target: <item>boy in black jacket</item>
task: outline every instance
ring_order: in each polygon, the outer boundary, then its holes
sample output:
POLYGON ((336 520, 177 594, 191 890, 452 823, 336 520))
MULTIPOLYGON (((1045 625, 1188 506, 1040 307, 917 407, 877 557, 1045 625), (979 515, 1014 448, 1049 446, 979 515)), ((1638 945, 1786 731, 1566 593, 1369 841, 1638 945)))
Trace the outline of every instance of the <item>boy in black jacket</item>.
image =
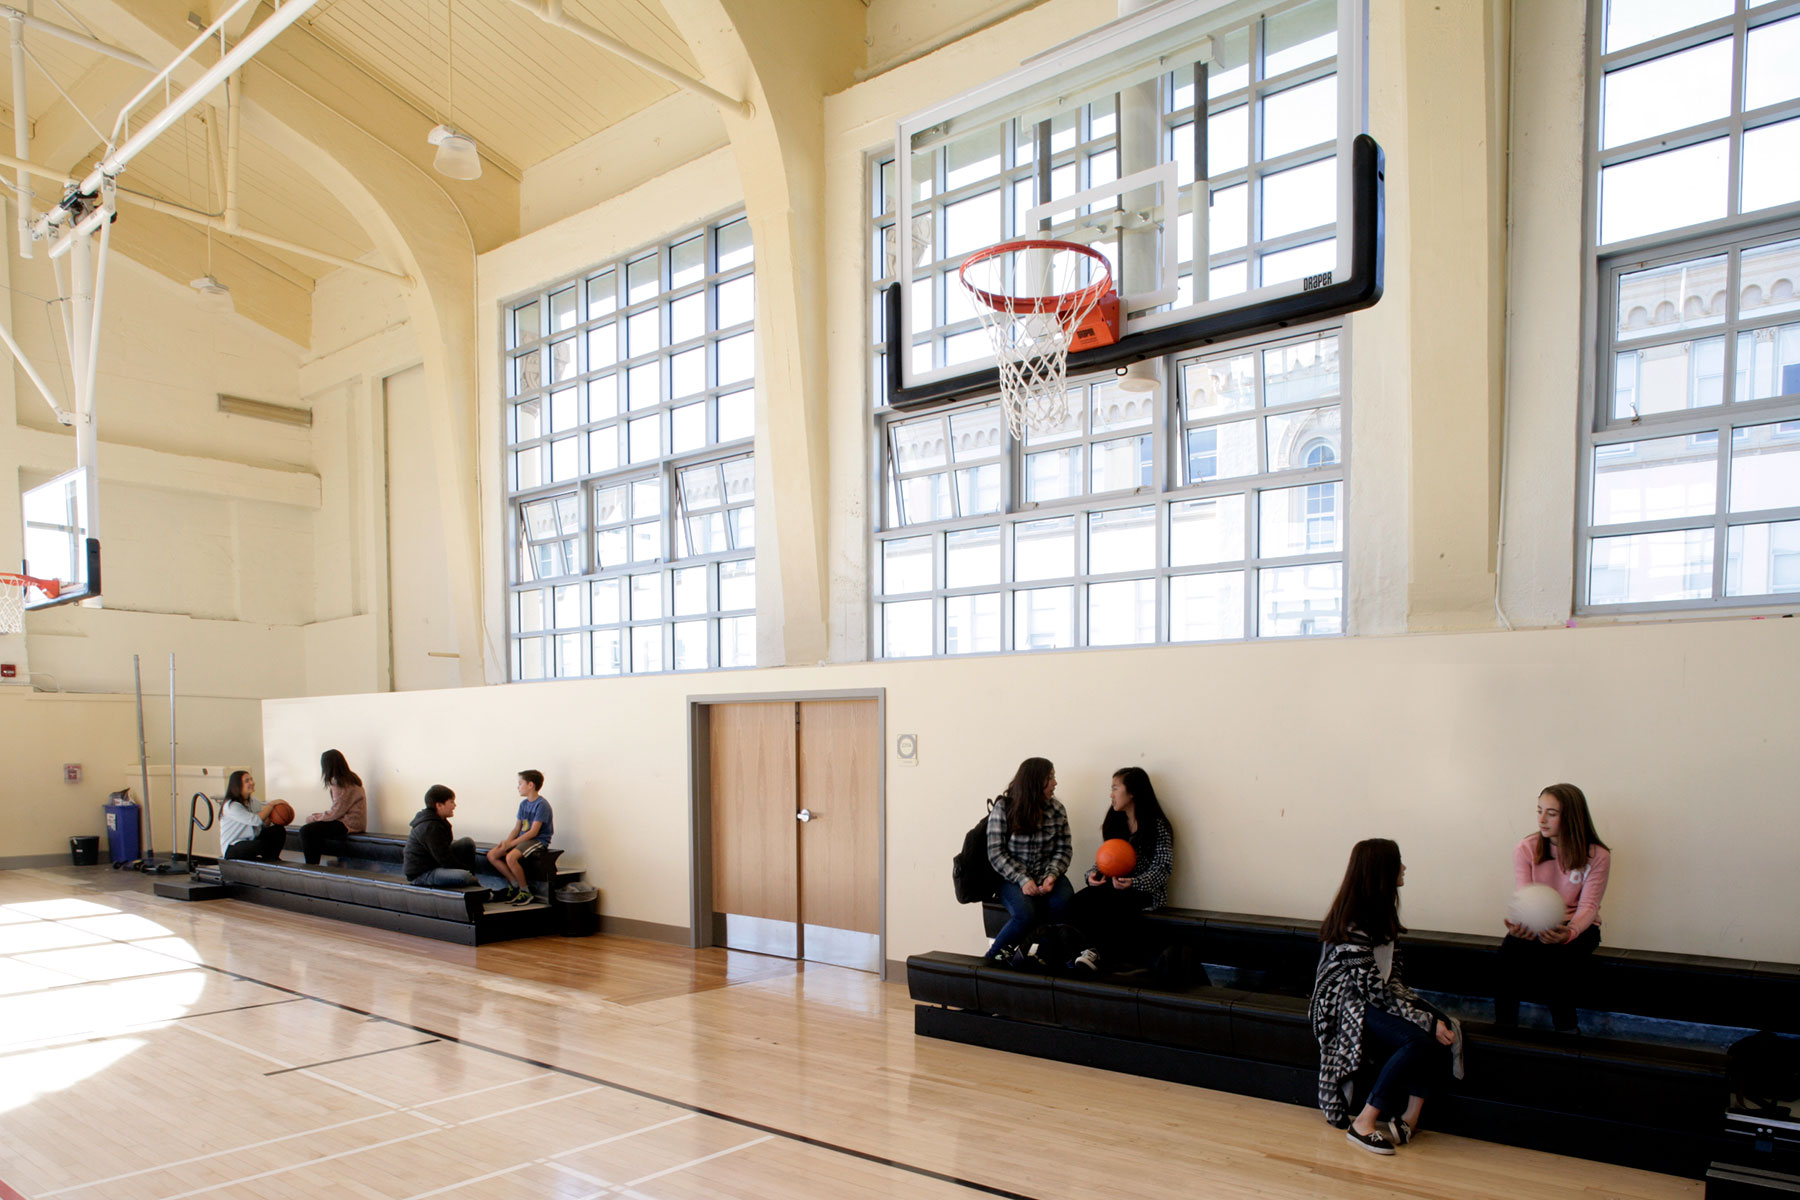
POLYGON ((473 840, 469 838, 452 839, 452 828, 449 821, 455 810, 455 792, 443 785, 432 785, 425 794, 425 806, 412 820, 403 860, 403 871, 409 882, 416 886, 447 889, 479 886, 475 873, 477 862, 473 840))

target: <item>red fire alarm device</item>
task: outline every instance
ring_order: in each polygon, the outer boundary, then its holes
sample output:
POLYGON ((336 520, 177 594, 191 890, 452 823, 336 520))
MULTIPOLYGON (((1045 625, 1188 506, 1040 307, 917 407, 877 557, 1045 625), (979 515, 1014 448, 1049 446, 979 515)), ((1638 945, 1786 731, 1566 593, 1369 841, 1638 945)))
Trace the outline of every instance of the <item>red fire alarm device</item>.
POLYGON ((66 783, 78 783, 81 779, 81 766, 77 763, 68 763, 63 765, 64 776, 66 783))
POLYGON ((17 672, 16 665, 11 663, 0 664, 0 678, 10 679, 16 678, 17 672))

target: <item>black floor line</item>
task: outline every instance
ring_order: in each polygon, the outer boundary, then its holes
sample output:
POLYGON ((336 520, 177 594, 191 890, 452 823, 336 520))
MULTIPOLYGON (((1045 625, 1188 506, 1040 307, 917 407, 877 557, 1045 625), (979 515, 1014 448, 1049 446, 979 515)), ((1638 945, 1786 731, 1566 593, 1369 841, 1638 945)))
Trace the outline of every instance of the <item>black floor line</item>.
POLYGON ((1005 1200, 1040 1200, 1028 1194, 1016 1192, 743 1118, 486 1045, 314 995, 209 964, 177 960, 235 980, 248 982, 300 999, 307 1000, 425 1035, 430 1041, 414 1044, 423 1045, 433 1041, 447 1042, 492 1055, 741 1127, 902 1171, 1005 1200))
POLYGON ((313 1069, 327 1065, 370 1057, 395 1051, 438 1043, 444 1039, 436 1037, 431 1037, 421 1041, 322 1061, 265 1072, 265 1077, 313 1069))

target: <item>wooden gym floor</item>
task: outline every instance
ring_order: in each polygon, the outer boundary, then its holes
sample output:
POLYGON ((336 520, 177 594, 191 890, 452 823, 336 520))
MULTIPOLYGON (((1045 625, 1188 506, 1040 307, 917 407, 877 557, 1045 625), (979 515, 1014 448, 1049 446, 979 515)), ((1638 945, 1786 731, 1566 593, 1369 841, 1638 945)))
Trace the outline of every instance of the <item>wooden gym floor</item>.
POLYGON ((174 1200, 179 1197, 533 1198, 1075 1197, 1628 1198, 1699 1197, 1699 1183, 1429 1133, 1392 1160, 1360 1152, 1306 1109, 913 1037, 905 986, 850 971, 610 937, 535 939, 473 949, 424 941, 229 901, 188 904, 151 897, 148 878, 96 868, 0 871, 0 1200, 174 1200))

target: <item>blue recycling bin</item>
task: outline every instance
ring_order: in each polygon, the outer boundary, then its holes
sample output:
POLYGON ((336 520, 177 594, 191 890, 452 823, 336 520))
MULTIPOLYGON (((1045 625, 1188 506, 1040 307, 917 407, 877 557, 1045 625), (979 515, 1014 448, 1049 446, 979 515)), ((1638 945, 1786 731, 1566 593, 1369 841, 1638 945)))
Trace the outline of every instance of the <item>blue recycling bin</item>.
POLYGON ((117 864, 134 862, 141 858, 141 808, 134 804, 110 804, 103 805, 110 863, 117 864))

